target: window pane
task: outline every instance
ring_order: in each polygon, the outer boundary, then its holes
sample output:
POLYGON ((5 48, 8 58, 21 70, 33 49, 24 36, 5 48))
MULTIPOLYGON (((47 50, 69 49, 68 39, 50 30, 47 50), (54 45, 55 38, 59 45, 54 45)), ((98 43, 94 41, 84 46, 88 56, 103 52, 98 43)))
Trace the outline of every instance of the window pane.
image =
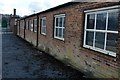
POLYGON ((107 13, 100 13, 98 14, 97 14, 96 27, 96 29, 101 30, 105 30, 106 28, 106 21, 107 13))
POLYGON ((29 28, 29 19, 28 21, 28 30, 29 28))
POLYGON ((29 31, 31 28, 31 20, 29 20, 29 31))
POLYGON ((109 15, 108 20, 108 30, 117 31, 118 31, 118 12, 111 12, 107 15, 109 15))
POLYGON ((34 19, 34 26, 37 25, 37 21, 38 20, 34 19))
POLYGON ((34 31, 37 31, 37 26, 34 26, 34 31))
POLYGON ((63 16, 63 27, 65 27, 65 20, 63 16))
POLYGON ((37 19, 34 19, 34 32, 37 31, 37 19))
POLYGON ((88 45, 93 46, 93 42, 94 32, 91 32, 87 31, 86 34, 86 45, 88 45))
POLYGON ((95 41, 95 47, 99 48, 104 49, 104 45, 105 37, 105 33, 96 32, 95 41))
POLYGON ((116 34, 108 33, 107 36, 107 42, 106 49, 110 51, 116 52, 116 42, 118 41, 116 41, 118 37, 118 35, 116 34))
POLYGON ((58 26, 58 18, 56 18, 56 26, 58 26))
POLYGON ((62 27, 62 22, 63 18, 61 16, 59 19, 59 27, 62 27))
POLYGON ((42 27, 42 33, 45 33, 45 29, 46 28, 42 27))
POLYGON ((46 31, 44 26, 43 29, 43 33, 47 32, 46 31))
POLYGON ((95 14, 91 14, 87 15, 87 29, 94 29, 95 16, 95 14))
POLYGON ((62 28, 59 28, 59 36, 61 39, 62 35, 62 28))
POLYGON ((47 20, 43 19, 43 26, 46 26, 46 21, 47 20))
POLYGON ((63 37, 61 38, 64 38, 65 30, 64 28, 63 30, 63 37))
POLYGON ((56 28, 56 32, 55 35, 58 36, 58 28, 56 28))

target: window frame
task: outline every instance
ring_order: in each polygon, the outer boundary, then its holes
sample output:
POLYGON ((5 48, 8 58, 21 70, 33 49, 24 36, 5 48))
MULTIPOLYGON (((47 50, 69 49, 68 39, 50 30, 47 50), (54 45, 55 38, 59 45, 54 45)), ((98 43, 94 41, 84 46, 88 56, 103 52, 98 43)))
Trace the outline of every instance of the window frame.
MULTIPOLYGON (((43 26, 43 20, 45 20, 46 21, 46 17, 43 17, 41 18, 41 34, 46 35, 47 34, 47 26, 46 26, 47 24, 45 24, 45 26, 43 26), (45 28, 45 33, 44 32, 42 32, 42 28, 45 28)), ((45 23, 47 23, 45 22, 45 23)))
POLYGON ((108 16, 109 12, 120 11, 117 9, 103 10, 99 9, 102 11, 95 11, 97 10, 93 11, 92 9, 92 12, 86 12, 85 15, 85 20, 84 33, 84 40, 83 47, 90 49, 95 51, 100 52, 104 54, 110 55, 111 56, 116 57, 116 52, 113 52, 106 49, 107 43, 107 34, 112 33, 113 34, 117 34, 118 36, 118 29, 117 31, 107 30, 108 26, 108 22, 109 14, 108 16), (106 26, 105 30, 97 30, 96 28, 97 14, 99 14, 100 13, 107 13, 107 14, 106 18, 107 16, 106 21, 106 26), (104 49, 99 48, 95 47, 95 40, 96 34, 97 32, 104 33, 105 34, 104 45, 104 49), (87 29, 87 15, 89 15, 90 14, 94 14, 95 16, 95 18, 94 21, 95 19, 94 24, 94 29, 87 29), (94 45, 91 46, 86 44, 86 38, 87 40, 86 35, 87 31, 92 32, 94 33, 93 37, 93 41, 92 44, 94 45))
MULTIPOLYGON (((63 34, 63 30, 65 30, 65 17, 66 17, 65 14, 59 14, 59 15, 56 15, 54 16, 54 38, 59 39, 59 40, 63 40, 64 41, 64 36, 63 35, 65 35, 65 34, 63 34), (56 18, 61 18, 61 17, 64 18, 64 22, 62 21, 63 24, 62 24, 62 27, 58 26, 56 27, 56 18), (56 36, 56 28, 60 29, 61 28, 62 29, 62 33, 61 34, 62 34, 63 38, 61 37, 56 36), (63 25, 64 25, 64 26, 63 25)), ((60 25, 58 24, 58 25, 60 25)), ((59 23, 59 22, 58 22, 59 23)), ((58 33, 59 33, 59 32, 58 33)))

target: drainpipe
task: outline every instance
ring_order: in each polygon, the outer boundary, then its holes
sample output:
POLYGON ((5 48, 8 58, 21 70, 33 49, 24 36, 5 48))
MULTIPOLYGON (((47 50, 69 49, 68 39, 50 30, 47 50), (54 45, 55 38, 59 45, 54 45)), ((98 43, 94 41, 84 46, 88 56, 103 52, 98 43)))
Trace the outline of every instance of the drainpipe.
POLYGON ((26 23, 25 18, 24 20, 24 38, 25 40, 25 35, 26 23))
POLYGON ((36 47, 38 47, 38 42, 39 30, 39 17, 37 13, 37 38, 36 43, 36 47))

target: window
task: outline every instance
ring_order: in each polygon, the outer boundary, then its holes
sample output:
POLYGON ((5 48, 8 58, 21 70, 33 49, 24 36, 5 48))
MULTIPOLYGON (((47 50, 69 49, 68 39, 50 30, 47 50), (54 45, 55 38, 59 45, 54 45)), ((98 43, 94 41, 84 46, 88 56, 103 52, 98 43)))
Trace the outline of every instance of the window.
POLYGON ((20 28, 24 29, 24 20, 21 20, 20 23, 20 28))
POLYGON ((30 18, 29 23, 29 27, 30 31, 33 31, 33 22, 30 18))
POLYGON ((65 21, 65 14, 61 14, 59 15, 55 15, 55 24, 54 37, 61 40, 64 40, 64 35, 65 21))
POLYGON ((46 35, 46 17, 43 17, 42 20, 41 33, 41 34, 46 35))
POLYGON ((37 19, 34 19, 34 32, 37 32, 37 19))
POLYGON ((86 13, 85 24, 84 39, 84 44, 83 46, 90 49, 101 52, 102 53, 110 55, 116 57, 116 44, 118 36, 118 9, 111 9, 113 10, 98 11, 94 12, 90 12, 86 13))
POLYGON ((31 20, 29 20, 28 23, 28 29, 31 30, 31 20))
POLYGON ((28 20, 26 20, 26 29, 28 29, 28 20))

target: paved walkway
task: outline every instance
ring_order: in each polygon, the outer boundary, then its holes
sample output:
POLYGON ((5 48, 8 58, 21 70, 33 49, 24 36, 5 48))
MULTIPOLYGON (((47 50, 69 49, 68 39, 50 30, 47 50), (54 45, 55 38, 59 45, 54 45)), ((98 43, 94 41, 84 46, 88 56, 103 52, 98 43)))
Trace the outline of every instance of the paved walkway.
POLYGON ((7 31, 5 30, 3 30, 2 35, 2 74, 3 78, 11 78, 13 79, 18 78, 17 80, 20 78, 25 78, 25 80, 36 80, 36 78, 40 80, 54 80, 58 79, 75 80, 85 80, 81 77, 84 75, 79 72, 67 66, 66 66, 62 63, 52 57, 47 54, 41 52, 35 49, 26 42, 20 38, 14 35, 8 31, 8 33, 4 33, 7 31))

